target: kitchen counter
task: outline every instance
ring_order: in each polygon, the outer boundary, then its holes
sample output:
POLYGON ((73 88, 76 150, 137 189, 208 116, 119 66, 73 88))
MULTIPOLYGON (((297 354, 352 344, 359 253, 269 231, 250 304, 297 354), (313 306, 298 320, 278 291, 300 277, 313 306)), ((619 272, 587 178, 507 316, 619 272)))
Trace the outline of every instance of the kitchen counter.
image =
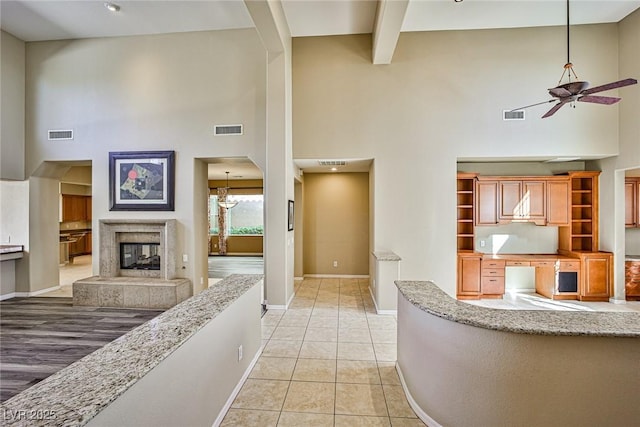
POLYGON ((0 261, 6 261, 18 259, 23 257, 23 251, 24 249, 22 245, 0 245, 0 261))
POLYGON ((481 254, 483 259, 499 260, 512 261, 544 261, 567 260, 574 260, 576 259, 567 256, 555 254, 485 254, 481 254))
POLYGON ((469 304, 453 299, 432 282, 424 281, 396 281, 399 292, 412 304, 421 310, 447 320, 486 329, 517 333, 521 334, 552 335, 593 336, 606 337, 640 337, 640 313, 632 312, 592 312, 507 310, 493 309, 469 304))

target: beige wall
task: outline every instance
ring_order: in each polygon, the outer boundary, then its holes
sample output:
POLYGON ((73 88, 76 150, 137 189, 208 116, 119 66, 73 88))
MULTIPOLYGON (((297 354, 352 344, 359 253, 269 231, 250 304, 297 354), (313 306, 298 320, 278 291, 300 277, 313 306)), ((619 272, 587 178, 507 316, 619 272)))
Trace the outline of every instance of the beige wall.
MULTIPOLYGON (((263 255, 263 236, 236 236, 227 236, 227 254, 231 255, 238 254, 248 254, 263 255)), ((210 241, 209 252, 214 254, 218 253, 218 247, 219 237, 216 235, 210 235, 210 241)))
MULTIPOLYGON (((600 180, 600 249, 614 252, 614 299, 621 301, 625 299, 624 282, 624 255, 640 250, 640 234, 633 230, 625 231, 624 222, 624 182, 625 170, 640 168, 640 122, 637 115, 640 110, 640 86, 635 85, 620 89, 618 93, 623 99, 619 104, 619 155, 614 157, 595 162, 594 166, 602 170, 600 180)), ((636 10, 618 24, 619 36, 619 78, 640 78, 640 11, 636 10)))
MULTIPOLYGON (((26 50, 26 175, 32 175, 45 162, 92 161, 93 228, 97 229, 98 220, 109 218, 168 218, 178 220, 178 267, 182 277, 191 279, 197 292, 206 282, 206 262, 207 250, 206 199, 207 186, 206 169, 197 158, 249 157, 264 171, 265 165, 265 53, 255 29, 28 43, 26 50), (144 150, 176 150, 176 207, 174 212, 109 212, 108 157, 109 151, 139 151, 144 150), (243 123, 245 135, 234 137, 232 145, 227 138, 213 136, 213 124, 243 123), (47 129, 74 129, 74 140, 51 143, 47 139, 47 129), (182 263, 182 254, 186 254, 189 261, 182 263)), ((49 213, 57 218, 57 193, 54 206, 46 194, 40 193, 31 197, 30 213, 43 212, 45 208, 56 207, 49 213)), ((38 247, 40 260, 57 253, 57 247, 38 247)), ((98 257, 94 257, 94 272, 98 270, 98 257)), ((31 288, 41 288, 41 283, 31 283, 31 288)))
POLYGON ((0 179, 22 180, 25 178, 24 169, 25 143, 25 43, 6 32, 0 30, 0 97, 1 101, 0 112, 0 179))
POLYGON ((304 174, 304 234, 303 238, 304 256, 304 274, 343 275, 369 275, 369 180, 368 173, 338 173, 334 174, 304 174), (333 267, 333 261, 338 261, 338 267, 333 267))
MULTIPOLYGON (((564 109, 551 119, 539 119, 546 110, 542 107, 529 110, 526 121, 508 122, 502 121, 502 111, 547 99, 546 89, 554 84, 562 73, 565 31, 563 27, 470 31, 448 31, 401 34, 392 65, 373 66, 370 61, 370 35, 294 38, 293 74, 294 90, 294 158, 373 158, 375 162, 373 203, 375 250, 390 250, 401 256, 400 279, 432 279, 449 294, 455 294, 456 249, 455 230, 455 183, 456 161, 461 159, 532 158, 547 156, 612 156, 618 153, 618 108, 582 104, 575 109, 564 109)), ((573 61, 579 74, 583 70, 593 82, 606 82, 618 78, 618 28, 616 24, 573 26, 573 61)))

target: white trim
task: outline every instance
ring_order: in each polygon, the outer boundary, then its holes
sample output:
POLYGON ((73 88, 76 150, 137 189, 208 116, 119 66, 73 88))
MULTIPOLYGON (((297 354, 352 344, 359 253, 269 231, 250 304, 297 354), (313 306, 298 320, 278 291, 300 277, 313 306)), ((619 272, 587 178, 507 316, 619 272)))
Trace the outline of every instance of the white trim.
POLYGON ((267 304, 266 306, 267 310, 287 310, 287 306, 285 305, 271 305, 267 304))
POLYGON ((296 293, 295 290, 294 291, 288 301, 286 305, 286 308, 284 309, 288 309, 288 308, 291 304, 294 298, 296 293))
POLYGON ((12 293, 7 294, 3 295, 0 295, 0 301, 5 301, 3 300, 10 299, 16 297, 16 293, 14 292, 12 293))
POLYGON ((304 280, 304 276, 302 277, 294 277, 294 281, 299 281, 304 280))
MULTIPOLYGON (((32 292, 15 292, 12 294, 6 294, 12 296, 8 298, 21 297, 29 297, 36 296, 49 292, 61 289, 61 285, 57 285, 52 287, 32 292)), ((0 300, 8 299, 5 294, 5 296, 0 297, 0 300)))
POLYGON ((397 316, 397 310, 380 310, 377 305, 376 300, 371 287, 369 286, 370 295, 371 295, 374 304, 374 308, 375 308, 377 314, 382 315, 392 315, 397 316))
POLYGON ((218 415, 212 426, 217 427, 221 424, 224 418, 231 407, 232 404, 258 360, 261 355, 265 345, 261 345, 253 359, 245 371, 243 375, 223 407, 221 411, 218 415))
POLYGON ((617 299, 612 297, 612 298, 609 299, 609 302, 615 304, 626 304, 626 300, 622 299, 617 299))
POLYGON ((305 274, 304 277, 307 278, 360 278, 369 278, 369 275, 341 275, 319 274, 305 274))
POLYGON ((409 404, 415 413, 427 426, 432 427, 442 427, 442 425, 438 423, 425 412, 417 403, 412 396, 408 389, 401 370, 399 365, 396 361, 396 370, 398 374, 403 389, 407 398, 409 404))

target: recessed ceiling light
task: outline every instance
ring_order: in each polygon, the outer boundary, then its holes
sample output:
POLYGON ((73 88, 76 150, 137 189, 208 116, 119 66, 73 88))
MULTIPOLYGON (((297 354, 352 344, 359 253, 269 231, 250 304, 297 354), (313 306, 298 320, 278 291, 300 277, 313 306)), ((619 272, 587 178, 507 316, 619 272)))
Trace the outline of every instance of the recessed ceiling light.
POLYGON ((120 10, 120 6, 114 3, 106 2, 105 1, 104 5, 109 11, 114 12, 119 12, 120 10))

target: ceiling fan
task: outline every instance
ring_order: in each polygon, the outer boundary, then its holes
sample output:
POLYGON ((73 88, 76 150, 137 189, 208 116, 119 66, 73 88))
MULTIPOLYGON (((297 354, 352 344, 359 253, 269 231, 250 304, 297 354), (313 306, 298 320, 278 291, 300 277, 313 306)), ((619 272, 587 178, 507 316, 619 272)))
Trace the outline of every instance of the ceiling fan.
POLYGON ((548 103, 557 102, 542 118, 546 118, 551 116, 557 112, 561 107, 568 103, 574 103, 575 101, 609 105, 619 102, 622 98, 603 96, 594 96, 593 94, 631 85, 637 84, 637 79, 629 78, 598 86, 589 88, 589 82, 585 81, 579 81, 572 64, 570 60, 570 31, 569 18, 570 14, 569 5, 569 0, 567 0, 567 62, 564 66, 564 70, 557 86, 548 90, 548 92, 553 98, 549 100, 519 108, 510 111, 516 111, 531 107, 548 103), (567 77, 568 83, 561 84, 565 74, 567 77), (572 75, 576 80, 572 81, 572 75))

